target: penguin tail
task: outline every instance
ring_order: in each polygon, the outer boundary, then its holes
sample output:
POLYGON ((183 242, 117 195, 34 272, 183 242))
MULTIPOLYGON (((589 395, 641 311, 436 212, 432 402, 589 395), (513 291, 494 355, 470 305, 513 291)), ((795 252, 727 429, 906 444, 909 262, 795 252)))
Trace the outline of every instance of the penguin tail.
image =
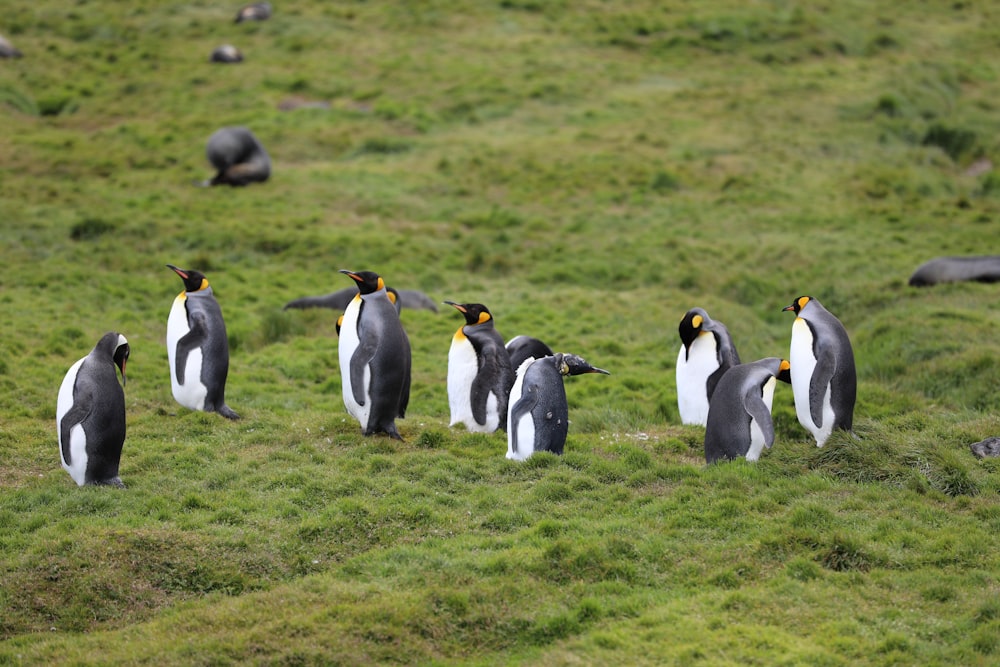
POLYGON ((228 405, 224 404, 216 410, 217 412, 228 419, 233 420, 239 420, 240 416, 236 413, 228 406, 228 405))

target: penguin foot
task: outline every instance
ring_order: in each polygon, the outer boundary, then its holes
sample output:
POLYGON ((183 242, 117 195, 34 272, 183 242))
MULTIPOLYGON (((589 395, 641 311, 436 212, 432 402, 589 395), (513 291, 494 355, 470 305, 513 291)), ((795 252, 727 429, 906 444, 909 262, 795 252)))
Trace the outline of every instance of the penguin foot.
POLYGON ((399 433, 394 424, 389 424, 389 425, 380 429, 364 430, 362 432, 364 436, 370 436, 379 433, 384 433, 394 440, 405 441, 399 433))
POLYGON ((96 486, 108 486, 116 488, 125 489, 126 487, 120 478, 117 476, 110 479, 92 482, 89 484, 96 486))
POLYGON ((224 404, 216 410, 221 415, 231 420, 239 420, 240 416, 236 413, 227 405, 224 404))

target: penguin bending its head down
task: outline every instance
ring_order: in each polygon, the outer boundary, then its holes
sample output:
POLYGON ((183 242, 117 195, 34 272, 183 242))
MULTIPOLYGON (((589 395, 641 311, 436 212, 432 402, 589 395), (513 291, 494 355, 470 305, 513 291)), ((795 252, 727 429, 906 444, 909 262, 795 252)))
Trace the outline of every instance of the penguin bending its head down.
POLYGON ((130 347, 125 337, 117 332, 109 332, 104 335, 89 354, 76 362, 68 371, 60 387, 57 400, 56 426, 62 466, 78 485, 106 485, 125 488, 119 476, 120 458, 126 433, 125 402, 123 387, 126 381, 126 363, 130 353, 130 347), (118 382, 116 365, 122 375, 122 386, 118 382))
POLYGON ((263 182, 269 179, 271 168, 271 160, 263 146, 251 131, 244 127, 225 127, 218 130, 210 136, 206 149, 207 158, 217 171, 216 175, 202 185, 220 185, 243 186, 253 182, 263 182))
POLYGON ((343 400, 348 411, 361 425, 364 436, 383 432, 395 439, 402 439, 395 424, 395 417, 404 417, 409 398, 411 370, 411 352, 409 340, 401 324, 397 307, 388 295, 383 279, 375 272, 340 270, 358 284, 359 292, 348 305, 339 323, 339 351, 343 400))
POLYGON ((183 269, 167 264, 184 282, 184 289, 174 300, 167 322, 167 348, 173 397, 179 404, 193 410, 216 412, 232 420, 240 418, 225 402, 225 388, 229 367, 229 350, 226 329, 220 308, 206 277, 197 271, 183 269))
POLYGON ((243 61, 243 55, 235 46, 228 44, 217 46, 212 52, 210 58, 210 62, 223 63, 239 63, 243 61))
POLYGON ((766 358, 758 361, 734 366, 728 369, 719 380, 711 399, 707 420, 704 447, 706 460, 708 464, 723 459, 730 460, 743 455, 748 461, 757 461, 764 447, 771 448, 775 436, 771 412, 773 396, 776 380, 791 382, 788 360, 776 358, 766 358))
POLYGON ((465 323, 454 334, 449 352, 447 385, 451 417, 450 427, 462 422, 469 431, 487 433, 506 429, 509 395, 515 379, 509 356, 502 337, 496 329, 492 315, 485 305, 476 303, 462 304, 450 301, 445 301, 464 315, 465 323))
POLYGON ((691 308, 680 321, 679 332, 682 343, 678 355, 675 372, 679 413, 683 424, 706 425, 710 399, 719 380, 728 369, 741 363, 736 348, 727 329, 723 323, 710 318, 703 308, 691 308))
POLYGON ((822 447, 834 429, 851 431, 856 397, 856 370, 852 345, 843 324, 816 299, 809 296, 800 296, 782 311, 794 311, 797 316, 793 324, 789 357, 794 400, 798 421, 815 437, 818 447, 822 447))
POLYGON ((260 21, 270 18, 272 14, 272 7, 270 2, 255 2, 243 6, 239 11, 234 22, 238 23, 251 20, 260 21))
POLYGON ((608 371, 594 367, 581 357, 571 354, 558 353, 552 356, 525 361, 517 371, 517 376, 510 394, 507 429, 508 433, 508 459, 525 460, 537 451, 549 451, 558 455, 562 454, 568 431, 568 407, 563 381, 566 376, 596 373, 611 375, 608 371))
POLYGON ((528 359, 539 359, 548 356, 552 356, 554 353, 551 348, 539 339, 523 335, 518 335, 507 342, 505 346, 510 357, 511 367, 515 373, 522 363, 528 359))

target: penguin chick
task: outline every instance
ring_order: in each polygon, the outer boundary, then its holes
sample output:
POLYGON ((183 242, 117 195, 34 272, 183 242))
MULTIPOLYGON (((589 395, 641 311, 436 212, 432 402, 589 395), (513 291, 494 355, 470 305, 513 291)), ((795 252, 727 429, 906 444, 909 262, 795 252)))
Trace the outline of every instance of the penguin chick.
POLYGON ((221 310, 206 277, 198 271, 186 270, 167 264, 183 281, 184 289, 174 300, 167 322, 167 347, 173 397, 179 404, 193 410, 216 412, 232 420, 240 418, 225 402, 225 388, 229 367, 229 350, 227 333, 221 310))
POLYGON ((509 394, 515 378, 508 353, 501 336, 495 327, 491 312, 485 305, 476 303, 462 304, 451 301, 445 301, 464 315, 465 323, 454 334, 449 352, 447 385, 451 417, 450 427, 462 422, 470 432, 492 433, 498 429, 506 430, 509 394))
POLYGON ((834 429, 851 431, 856 397, 856 369, 852 346, 844 325, 817 300, 810 296, 800 296, 782 311, 793 311, 797 316, 793 324, 789 358, 791 365, 791 380, 798 421, 815 437, 818 447, 822 447, 834 429))
POLYGON ((560 353, 540 359, 525 361, 517 371, 517 376, 510 395, 508 418, 508 448, 506 459, 525 460, 537 451, 549 451, 558 455, 562 454, 568 431, 568 407, 563 381, 566 376, 596 373, 611 375, 608 371, 594 367, 581 357, 571 354, 560 353))
POLYGON ((60 387, 57 400, 56 425, 62 466, 78 485, 106 485, 125 488, 119 476, 120 458, 126 433, 125 402, 123 387, 126 382, 126 363, 130 354, 130 346, 124 335, 116 332, 105 333, 89 354, 76 362, 68 371, 60 387), (116 367, 122 374, 122 385, 118 383, 116 367))
POLYGON ((741 362, 728 330, 722 322, 711 319, 704 309, 695 307, 688 311, 680 322, 679 333, 682 344, 679 350, 675 372, 679 413, 683 424, 706 425, 710 399, 719 380, 728 369, 741 362))
POLYGON ((704 442, 706 462, 710 464, 722 459, 730 460, 743 455, 748 461, 757 461, 764 447, 770 448, 773 444, 775 435, 771 412, 773 396, 776 380, 791 382, 788 360, 776 358, 766 358, 755 362, 733 366, 722 375, 711 398, 704 442))
POLYGON ((518 335, 507 342, 505 346, 510 357, 511 367, 515 373, 524 361, 528 359, 539 359, 548 356, 552 356, 554 353, 551 348, 539 339, 523 335, 518 335))
POLYGON ((402 440, 394 421, 396 417, 404 417, 409 398, 411 371, 411 352, 409 340, 401 324, 397 308, 388 295, 383 279, 376 272, 340 270, 357 283, 359 292, 348 305, 340 322, 339 337, 339 355, 341 371, 343 400, 348 411, 361 425, 364 436, 384 432, 393 438, 402 440))

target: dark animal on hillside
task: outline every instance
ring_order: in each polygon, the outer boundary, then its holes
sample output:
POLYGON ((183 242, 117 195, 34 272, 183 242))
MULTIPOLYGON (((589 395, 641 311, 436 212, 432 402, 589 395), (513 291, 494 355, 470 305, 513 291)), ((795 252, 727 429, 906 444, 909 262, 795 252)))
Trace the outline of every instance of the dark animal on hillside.
POLYGON ((272 5, 268 2, 259 2, 246 5, 240 9, 235 19, 235 23, 254 20, 259 21, 265 20, 271 17, 272 13, 272 5))
POLYGON ((1000 281, 1000 255, 985 255, 981 256, 962 256, 940 257, 928 261, 918 267, 911 276, 908 285, 921 287, 950 282, 973 281, 990 283, 1000 281))
MULTIPOLYGON (((358 293, 358 288, 350 287, 326 295, 302 297, 286 303, 283 309, 328 308, 343 311, 358 293)), ((415 290, 395 290, 399 300, 398 307, 413 309, 424 309, 437 312, 437 307, 433 300, 422 292, 415 290)))
POLYGON ((994 436, 970 445, 970 449, 977 458, 1000 457, 1000 437, 994 436))
POLYGON ((251 131, 244 127, 225 127, 216 131, 208 140, 206 152, 208 159, 217 170, 217 174, 203 185, 219 185, 242 186, 252 182, 264 182, 270 177, 271 163, 269 155, 251 131))
POLYGON ((243 61, 243 55, 235 46, 228 44, 224 44, 214 49, 211 54, 210 61, 218 63, 238 63, 243 61))
POLYGON ((13 46, 7 39, 0 35, 0 58, 22 58, 22 52, 13 46))

